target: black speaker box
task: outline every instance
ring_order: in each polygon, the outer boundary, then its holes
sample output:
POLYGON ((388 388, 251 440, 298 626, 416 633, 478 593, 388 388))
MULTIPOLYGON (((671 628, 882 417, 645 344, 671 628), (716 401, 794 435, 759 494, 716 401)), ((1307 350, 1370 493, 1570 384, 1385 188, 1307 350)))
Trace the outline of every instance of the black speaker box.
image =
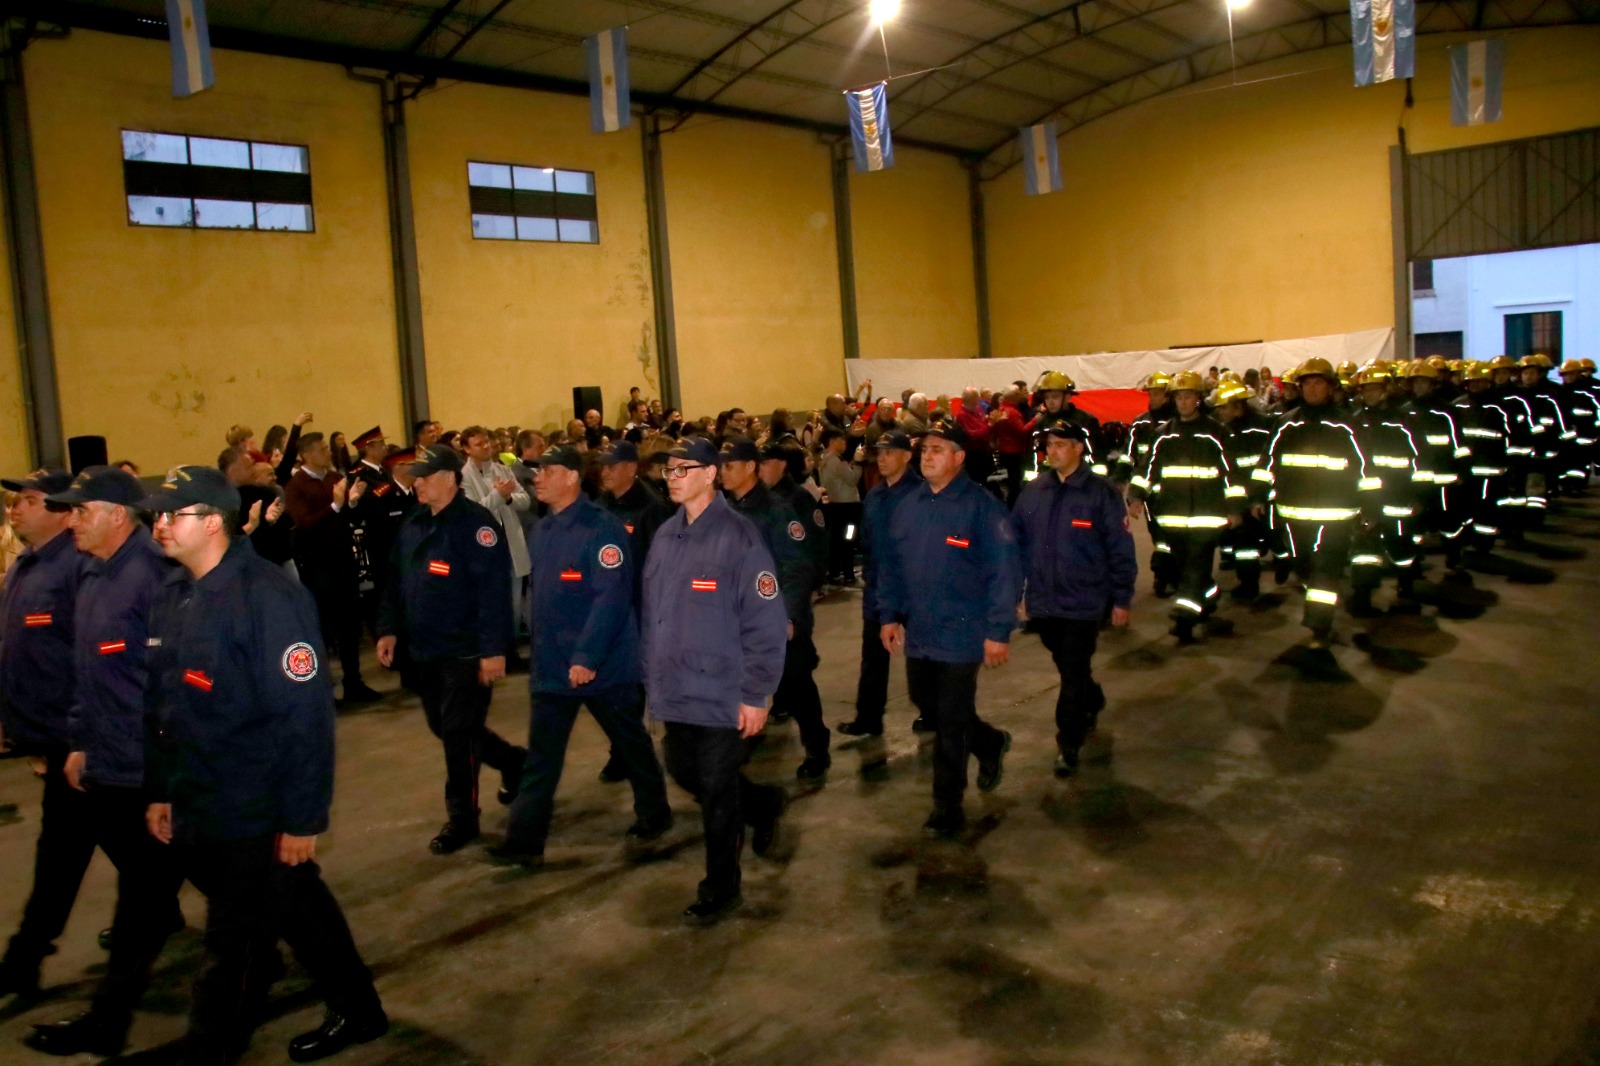
POLYGON ((604 424, 604 408, 602 404, 602 396, 600 386, 582 386, 573 388, 574 418, 582 419, 588 410, 595 410, 601 412, 604 424))
POLYGON ((87 467, 99 465, 108 465, 107 442, 105 436, 78 436, 67 439, 70 470, 74 476, 87 467))

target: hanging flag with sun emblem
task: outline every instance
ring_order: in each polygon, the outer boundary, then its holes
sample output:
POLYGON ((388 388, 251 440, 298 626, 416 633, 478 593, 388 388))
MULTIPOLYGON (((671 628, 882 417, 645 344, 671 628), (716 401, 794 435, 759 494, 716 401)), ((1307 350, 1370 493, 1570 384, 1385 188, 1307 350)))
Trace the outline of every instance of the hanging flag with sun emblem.
POLYGON ((1024 167, 1027 195, 1034 196, 1057 192, 1063 188, 1059 162, 1056 123, 1052 121, 1021 129, 1019 134, 1021 157, 1024 167))
POLYGON ((1415 0, 1350 0, 1355 86, 1367 86, 1380 82, 1413 77, 1415 68, 1415 0))
POLYGON ((859 172, 870 172, 891 168, 894 164, 892 140, 887 105, 886 82, 882 82, 870 88, 845 92, 849 107, 849 122, 852 138, 855 169, 859 172))
POLYGON ((619 27, 602 32, 585 40, 590 89, 592 130, 598 133, 617 131, 628 127, 631 123, 629 82, 627 59, 626 27, 619 27))
POLYGON ((1499 122, 1502 112, 1502 76, 1504 57, 1504 40, 1479 40, 1452 46, 1448 49, 1451 77, 1451 122, 1458 127, 1499 122))
POLYGON ((212 86, 214 82, 208 26, 203 0, 166 0, 173 78, 173 96, 180 98, 196 94, 212 86))

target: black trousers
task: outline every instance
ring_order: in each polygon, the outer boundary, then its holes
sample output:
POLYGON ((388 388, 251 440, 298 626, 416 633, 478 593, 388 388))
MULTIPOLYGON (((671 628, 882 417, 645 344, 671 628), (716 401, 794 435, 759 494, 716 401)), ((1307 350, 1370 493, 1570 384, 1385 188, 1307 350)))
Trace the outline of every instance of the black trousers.
POLYGON ((1263 557, 1268 545, 1267 529, 1264 521, 1246 512, 1238 526, 1224 530, 1221 542, 1224 553, 1230 557, 1241 588, 1247 591, 1258 590, 1263 557))
POLYGON ((663 772, 643 722, 643 697, 637 684, 621 688, 599 689, 579 697, 535 692, 532 696, 528 748, 517 796, 510 809, 506 843, 536 853, 543 853, 568 742, 580 708, 586 705, 611 742, 612 759, 622 766, 633 791, 635 813, 640 819, 657 820, 669 815, 663 772))
POLYGON ((1296 570, 1301 575, 1305 588, 1303 625, 1313 631, 1330 629, 1335 616, 1340 585, 1351 554, 1354 518, 1324 523, 1296 520, 1282 521, 1281 528, 1296 570))
POLYGON ((479 662, 477 658, 427 661, 416 663, 413 670, 429 729, 442 741, 446 763, 445 805, 450 822, 475 829, 479 819, 478 782, 480 764, 485 764, 501 772, 505 787, 515 787, 528 753, 487 728, 486 721, 493 688, 478 682, 479 662))
POLYGON ((859 531, 862 505, 858 502, 825 503, 822 508, 824 512, 829 545, 828 573, 831 578, 848 579, 854 576, 855 564, 855 538, 849 534, 859 531))
POLYGON ((861 649, 861 663, 855 704, 858 724, 881 727, 884 719, 890 675, 891 656, 881 642, 881 623, 872 615, 863 615, 861 649))
POLYGON ((933 791, 936 807, 960 807, 967 782, 968 756, 991 757, 999 752, 1003 741, 1002 733, 979 718, 976 706, 977 676, 982 663, 950 663, 908 657, 906 663, 910 697, 920 713, 934 725, 936 732, 933 791))
POLYGON ((70 788, 62 772, 65 756, 57 753, 47 758, 41 831, 36 851, 34 886, 24 910, 22 922, 7 951, 7 961, 31 969, 50 951, 66 924, 86 869, 97 847, 104 851, 118 871, 118 896, 112 924, 113 936, 108 968, 93 998, 94 1011, 114 1020, 129 1015, 146 988, 151 967, 166 939, 182 878, 168 851, 149 834, 145 819, 146 801, 141 789, 91 786, 84 793, 70 788))
POLYGON ((1215 557, 1221 534, 1218 530, 1167 529, 1164 534, 1171 548, 1171 572, 1175 579, 1175 617, 1197 619, 1212 613, 1216 607, 1217 588, 1214 578, 1215 557))
POLYGON ((753 784, 740 770, 748 756, 748 743, 735 728, 666 722, 664 746, 667 768, 674 780, 700 803, 706 847, 706 877, 699 884, 700 899, 724 899, 738 892, 741 884, 740 859, 746 825, 759 825, 775 816, 782 806, 782 788, 753 784))
POLYGON ((1050 653, 1060 676, 1060 688, 1056 705, 1057 746, 1065 754, 1076 753, 1095 726, 1105 703, 1104 691, 1092 676, 1092 658, 1096 650, 1100 626, 1099 620, 1055 618, 1034 618, 1034 627, 1044 645, 1050 653))
POLYGON ((808 755, 827 759, 832 735, 824 723, 821 699, 813 673, 820 662, 810 627, 796 626, 795 633, 787 642, 782 675, 773 698, 773 706, 791 715, 798 726, 802 743, 808 755))
POLYGON ((349 686, 362 684, 360 653, 362 614, 359 588, 353 570, 297 559, 296 564, 302 583, 312 594, 317 605, 322 633, 329 655, 337 655, 340 662, 342 682, 348 692, 349 686))
POLYGON ((236 1060, 255 1026, 249 989, 251 972, 281 936, 315 982, 328 1008, 348 1017, 374 1014, 381 1006, 369 971, 360 956, 340 907, 321 878, 315 861, 289 867, 275 861, 276 836, 268 835, 233 841, 194 842, 175 845, 178 864, 191 882, 206 896, 205 964, 195 986, 184 1061, 191 1066, 211 1066, 236 1060))

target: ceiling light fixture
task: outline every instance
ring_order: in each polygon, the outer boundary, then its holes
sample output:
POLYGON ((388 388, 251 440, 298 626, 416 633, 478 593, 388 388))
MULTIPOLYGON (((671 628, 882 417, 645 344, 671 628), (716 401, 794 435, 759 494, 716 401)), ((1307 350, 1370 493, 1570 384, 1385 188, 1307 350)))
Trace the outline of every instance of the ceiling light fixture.
POLYGON ((900 0, 869 0, 869 13, 873 22, 880 25, 894 18, 898 13, 901 5, 900 0))

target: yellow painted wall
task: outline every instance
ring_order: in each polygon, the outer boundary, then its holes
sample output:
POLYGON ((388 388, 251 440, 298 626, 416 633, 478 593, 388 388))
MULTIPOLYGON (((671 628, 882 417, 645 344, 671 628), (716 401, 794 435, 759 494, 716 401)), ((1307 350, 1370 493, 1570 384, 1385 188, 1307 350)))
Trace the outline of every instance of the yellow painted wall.
POLYGON ((21 374, 11 284, 9 250, 5 244, 5 229, 0 226, 0 471, 8 471, 3 476, 12 477, 31 469, 31 459, 26 428, 21 374))
POLYGON ((978 351, 967 172, 953 157, 903 148, 895 153, 895 165, 891 170, 862 174, 852 171, 850 181, 860 347, 862 358, 972 358, 978 351))
POLYGON ((408 128, 432 414, 452 427, 470 424, 548 426, 570 419, 572 386, 600 385, 609 422, 635 384, 649 397, 660 396, 640 136, 636 127, 603 136, 591 132, 588 99, 466 84, 449 84, 408 106, 408 128), (468 160, 592 171, 595 175, 601 241, 596 245, 473 239, 466 170, 468 160))
MULTIPOLYGON (((1005 357, 1162 347, 1174 344, 1293 338, 1393 325, 1388 151, 1402 115, 1403 84, 1353 89, 1347 45, 1243 70, 1238 88, 1217 81, 1122 111, 1069 133, 1059 142, 1065 191, 1044 197, 1027 197, 1017 168, 987 186, 994 354, 1005 357)), ((1447 38, 1420 38, 1414 110, 1404 115, 1413 152, 1600 125, 1600 27, 1567 28, 1509 33, 1505 77, 1505 122, 1474 131, 1449 127, 1447 38)))
POLYGON ((165 43, 75 31, 67 41, 36 40, 24 54, 64 422, 68 435, 105 434, 113 460, 129 456, 150 473, 176 462, 214 462, 228 425, 243 420, 263 436, 271 422, 288 423, 303 408, 315 412, 314 429, 355 435, 376 422, 398 436, 401 413, 387 230, 382 139, 376 87, 350 80, 341 68, 232 52, 215 52, 216 88, 184 101, 171 98, 169 49, 165 43), (119 130, 127 128, 310 145, 315 234, 136 227, 127 224, 119 130))
POLYGON ((829 149, 810 133, 734 121, 691 123, 662 140, 681 385, 686 416, 710 415, 735 404, 760 413, 781 406, 815 408, 830 393, 845 387, 829 149))

